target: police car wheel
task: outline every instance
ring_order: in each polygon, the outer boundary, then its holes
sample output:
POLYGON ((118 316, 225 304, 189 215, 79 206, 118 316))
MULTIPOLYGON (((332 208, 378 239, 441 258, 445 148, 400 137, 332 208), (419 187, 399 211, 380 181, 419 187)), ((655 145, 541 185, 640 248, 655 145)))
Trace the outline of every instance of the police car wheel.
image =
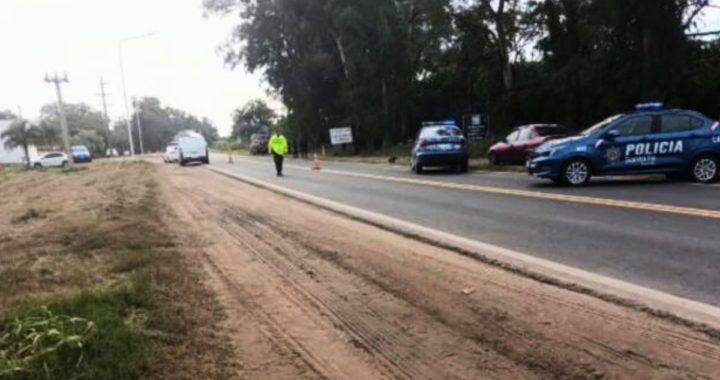
POLYGON ((586 184, 589 182, 591 175, 589 164, 585 160, 579 159, 572 159, 563 166, 562 177, 563 183, 572 186, 581 186, 586 184))
POLYGON ((720 164, 718 160, 712 156, 701 156, 694 161, 691 170, 691 175, 693 179, 699 182, 704 183, 711 183, 717 181, 718 177, 718 172, 720 164))

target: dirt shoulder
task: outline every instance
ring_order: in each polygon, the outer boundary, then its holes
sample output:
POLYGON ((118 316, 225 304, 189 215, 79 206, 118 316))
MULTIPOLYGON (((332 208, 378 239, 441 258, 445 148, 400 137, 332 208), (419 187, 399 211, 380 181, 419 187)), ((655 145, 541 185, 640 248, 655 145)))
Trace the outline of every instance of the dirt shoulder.
POLYGON ((219 332, 224 315, 212 293, 203 284, 192 250, 183 247, 166 223, 171 211, 164 202, 162 183, 158 181, 157 167, 146 162, 126 161, 95 162, 69 170, 26 171, 17 169, 0 171, 0 349, 0 380, 45 379, 230 379, 236 376, 234 356, 230 344, 219 332))
POLYGON ((167 165, 162 170, 176 222, 172 227, 188 246, 198 251, 198 267, 205 268, 206 280, 229 315, 223 326, 229 333, 240 365, 239 377, 250 379, 673 379, 720 379, 720 340, 645 313, 538 282, 338 215, 211 173, 199 167, 183 168, 167 165))

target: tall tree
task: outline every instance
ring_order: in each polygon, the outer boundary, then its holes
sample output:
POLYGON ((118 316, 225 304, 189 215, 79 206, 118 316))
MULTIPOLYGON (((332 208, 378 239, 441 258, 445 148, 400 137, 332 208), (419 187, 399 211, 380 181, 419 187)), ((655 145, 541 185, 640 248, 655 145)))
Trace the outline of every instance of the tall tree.
POLYGON ((268 133, 270 128, 274 126, 277 116, 276 112, 267 105, 263 100, 258 99, 249 102, 242 107, 235 110, 233 114, 233 124, 232 137, 236 139, 240 139, 244 141, 249 141, 251 134, 263 132, 268 133))

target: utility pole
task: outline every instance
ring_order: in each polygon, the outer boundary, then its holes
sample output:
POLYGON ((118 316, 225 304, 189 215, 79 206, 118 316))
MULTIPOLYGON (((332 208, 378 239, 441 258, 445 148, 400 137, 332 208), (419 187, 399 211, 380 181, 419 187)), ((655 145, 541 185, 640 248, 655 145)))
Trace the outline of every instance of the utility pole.
POLYGON ((122 48, 124 43, 130 41, 148 37, 157 34, 154 32, 137 36, 121 39, 118 43, 118 52, 120 65, 124 104, 125 108, 126 122, 130 147, 131 155, 135 156, 134 147, 131 123, 129 113, 128 101, 126 88, 125 75, 123 59, 123 52, 122 48))
POLYGON ((105 122, 105 145, 106 155, 112 156, 112 147, 110 139, 109 119, 108 115, 106 97, 107 95, 105 91, 105 87, 108 83, 103 81, 103 77, 100 77, 100 84, 102 101, 104 114, 103 114, 105 122))
POLYGON ((56 88, 57 96, 57 103, 60 119, 65 153, 67 154, 70 164, 74 164, 72 152, 70 146, 70 141, 67 122, 65 114, 61 91, 61 84, 69 82, 66 73, 62 79, 56 73, 54 77, 50 78, 46 73, 45 80, 48 83, 54 83, 56 88))
POLYGON ((140 117, 141 107, 141 103, 137 101, 137 100, 134 96, 133 99, 133 106, 135 110, 135 114, 137 123, 139 144, 141 152, 141 155, 144 155, 143 138, 141 123, 140 117))

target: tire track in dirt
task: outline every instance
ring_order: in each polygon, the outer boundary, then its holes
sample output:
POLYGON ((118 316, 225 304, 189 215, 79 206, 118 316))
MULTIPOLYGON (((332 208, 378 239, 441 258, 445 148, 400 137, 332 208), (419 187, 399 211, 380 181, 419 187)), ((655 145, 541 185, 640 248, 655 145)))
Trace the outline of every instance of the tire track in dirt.
MULTIPOLYGON (((514 369, 512 363, 484 348, 455 334, 441 325, 431 331, 442 330, 448 335, 442 339, 457 344, 444 344, 444 349, 439 349, 436 342, 428 347, 422 339, 411 339, 402 327, 389 323, 385 320, 387 312, 361 300, 353 300, 344 295, 357 287, 369 287, 369 284, 354 284, 358 280, 347 279, 348 274, 337 275, 327 273, 339 270, 332 265, 328 265, 324 268, 314 265, 311 270, 307 262, 297 262, 299 258, 316 256, 275 230, 266 218, 236 209, 228 209, 227 205, 214 203, 212 194, 201 191, 189 191, 184 194, 193 200, 196 205, 202 205, 200 213, 210 215, 247 250, 282 274, 317 309, 333 320, 334 325, 351 336, 351 344, 369 353, 391 373, 393 378, 406 379, 455 379, 474 378, 482 372, 482 378, 493 379, 506 379, 508 374, 517 379, 537 377, 522 369, 514 369), (473 376, 467 376, 472 370, 474 360, 463 357, 468 363, 447 367, 438 366, 436 354, 452 357, 469 355, 461 354, 469 348, 474 348, 476 363, 483 363, 484 367, 473 376), (493 374, 493 368, 501 369, 502 374, 493 374), (335 284, 352 283, 344 288, 335 284), (458 351, 450 346, 462 347, 458 351)), ((364 294, 377 294, 387 299, 387 303, 401 303, 402 301, 377 289, 367 289, 364 294)), ((407 310, 407 314, 422 314, 415 310, 407 310)))
MULTIPOLYGON (((438 352, 432 347, 425 346, 422 341, 412 340, 399 328, 383 321, 383 312, 366 303, 351 302, 341 293, 347 293, 348 289, 329 289, 326 284, 335 284, 342 283, 316 266, 309 272, 307 263, 293 263, 288 253, 293 252, 294 257, 308 257, 313 256, 300 245, 294 244, 284 236, 276 232, 267 219, 235 209, 228 209, 221 205, 213 205, 212 196, 207 193, 192 194, 196 202, 203 204, 205 213, 216 215, 223 228, 260 259, 276 269, 321 310, 334 320, 334 324, 352 336, 352 342, 382 361, 384 366, 391 371, 395 378, 418 379, 459 379, 464 377, 431 365, 435 360, 426 353, 438 352)), ((502 378, 486 371, 483 378, 502 378)), ((485 357, 482 362, 506 360, 498 358, 492 359, 485 357)), ((518 374, 512 378, 526 378, 535 376, 518 374)), ((510 363, 504 363, 495 367, 510 368, 510 363)), ((465 345, 474 345, 468 340, 465 345)), ((391 302, 401 302, 395 298, 391 302)))
MULTIPOLYGON (((177 201, 194 210, 184 217, 203 222, 203 228, 220 230, 210 241, 221 241, 225 248, 208 250, 206 260, 214 261, 215 271, 245 292, 239 297, 253 300, 246 307, 260 309, 255 314, 260 322, 270 318, 285 335, 272 338, 297 344, 293 350, 326 378, 514 379, 535 378, 579 380, 584 379, 720 379, 720 344, 715 338, 630 309, 543 284, 377 229, 207 173, 174 176, 177 201), (278 298, 318 324, 329 326, 342 343, 334 347, 366 362, 365 371, 351 371, 340 355, 318 350, 318 343, 294 329, 292 320, 282 319, 285 312, 266 302, 282 304, 278 298), (258 295, 236 276, 252 270, 239 271, 231 266, 254 265, 275 287, 276 295, 258 295), (469 285, 476 290, 465 296, 458 291, 469 285), (252 256, 253 260, 240 261, 240 256, 252 256)), ((328 332, 313 330, 312 334, 324 334, 328 332)))

